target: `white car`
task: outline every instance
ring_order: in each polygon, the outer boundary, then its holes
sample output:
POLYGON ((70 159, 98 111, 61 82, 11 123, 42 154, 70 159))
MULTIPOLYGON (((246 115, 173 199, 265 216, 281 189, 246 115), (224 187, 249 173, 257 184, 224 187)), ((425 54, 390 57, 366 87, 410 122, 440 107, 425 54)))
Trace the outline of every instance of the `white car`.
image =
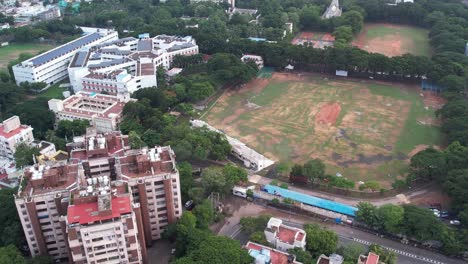
POLYGON ((452 225, 460 225, 460 221, 458 220, 451 220, 448 222, 452 225))

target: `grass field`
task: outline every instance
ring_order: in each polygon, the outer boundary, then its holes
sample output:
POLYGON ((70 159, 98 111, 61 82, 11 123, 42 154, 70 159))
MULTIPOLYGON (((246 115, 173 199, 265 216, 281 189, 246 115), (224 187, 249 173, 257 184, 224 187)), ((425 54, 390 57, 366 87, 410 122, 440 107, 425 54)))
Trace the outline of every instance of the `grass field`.
POLYGON ((54 47, 50 45, 38 44, 11 44, 9 46, 1 47, 0 48, 0 69, 5 69, 10 61, 17 59, 20 54, 23 53, 30 53, 30 54, 34 55, 41 51, 49 50, 50 49, 54 47))
POLYGON ((407 53, 424 56, 430 56, 430 49, 428 35, 428 30, 416 27, 391 24, 366 24, 363 30, 357 37, 353 44, 361 48, 370 52, 379 53, 389 56, 398 56, 407 53))
POLYGON ((328 173, 334 174, 338 172, 356 181, 379 180, 383 186, 388 187, 395 178, 404 174, 410 156, 423 147, 440 144, 440 133, 434 114, 434 109, 426 107, 417 89, 406 87, 397 87, 370 81, 329 80, 318 75, 303 75, 274 73, 271 79, 257 79, 239 90, 229 92, 222 96, 204 117, 208 123, 239 139, 256 150, 277 161, 286 161, 303 162, 312 158, 320 158, 326 162, 328 173))

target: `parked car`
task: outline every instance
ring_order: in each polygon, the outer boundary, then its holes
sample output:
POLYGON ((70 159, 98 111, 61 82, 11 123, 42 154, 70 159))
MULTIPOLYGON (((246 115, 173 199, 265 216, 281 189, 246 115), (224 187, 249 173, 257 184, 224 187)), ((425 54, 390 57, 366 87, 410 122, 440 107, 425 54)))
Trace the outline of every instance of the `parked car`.
POLYGON ((441 211, 440 213, 440 217, 445 218, 449 217, 449 212, 447 211, 441 211))
POLYGON ((458 220, 451 220, 448 222, 452 225, 460 225, 460 221, 458 220))
POLYGON ((186 202, 184 206, 186 209, 186 210, 190 211, 194 208, 195 204, 194 204, 193 200, 190 200, 186 202))

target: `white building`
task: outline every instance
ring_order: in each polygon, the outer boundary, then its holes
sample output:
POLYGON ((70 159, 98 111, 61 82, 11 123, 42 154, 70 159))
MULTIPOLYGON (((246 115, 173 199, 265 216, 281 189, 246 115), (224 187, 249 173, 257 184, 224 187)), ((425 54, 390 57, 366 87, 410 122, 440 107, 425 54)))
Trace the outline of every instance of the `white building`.
POLYGON ((295 256, 282 251, 278 250, 256 243, 250 241, 243 247, 248 251, 249 255, 256 260, 252 263, 259 264, 302 264, 302 262, 297 261, 295 256))
POLYGON ((170 36, 162 35, 150 38, 148 34, 141 34, 138 39, 132 37, 120 39, 94 46, 87 49, 83 49, 75 55, 68 68, 70 82, 75 92, 82 91, 88 91, 118 95, 130 94, 140 89, 157 86, 156 71, 159 66, 169 69, 172 63, 173 59, 176 55, 191 55, 198 54, 198 47, 194 39, 190 36, 182 37, 170 36))
POLYGON ((258 69, 262 69, 264 66, 264 62, 262 57, 258 55, 246 54, 245 54, 241 57, 241 61, 244 63, 248 63, 246 62, 252 61, 256 64, 258 69))
POLYGON ((269 159, 261 154, 252 149, 240 141, 236 139, 225 134, 219 130, 211 126, 205 122, 201 120, 191 120, 190 122, 193 127, 206 127, 210 130, 225 135, 227 140, 232 147, 231 154, 243 162, 244 166, 257 172, 262 170, 274 164, 274 161, 269 159))
POLYGON ((30 126, 22 125, 18 116, 14 116, 0 123, 0 157, 4 157, 13 160, 15 151, 18 144, 23 142, 29 145, 34 139, 32 131, 34 129, 30 126))
POLYGON ((327 19, 334 17, 340 17, 342 13, 342 10, 339 5, 339 0, 332 0, 331 4, 329 6, 322 16, 322 18, 327 19))
POLYGON ((93 46, 97 44, 114 40, 118 38, 118 33, 113 31, 110 32, 106 31, 107 33, 98 32, 86 35, 77 39, 27 60, 13 66, 13 72, 17 85, 23 82, 45 82, 49 86, 62 80, 68 77, 68 73, 67 68, 72 58, 81 48, 86 47, 93 46))
POLYGON ((63 100, 57 99, 52 99, 48 101, 49 109, 55 113, 56 119, 57 122, 63 120, 88 120, 92 126, 96 128, 97 132, 109 132, 118 130, 118 124, 120 123, 123 109, 127 102, 135 99, 121 98, 111 95, 98 94, 94 92, 78 92, 78 93, 63 100))
POLYGON ((304 230, 298 228, 292 227, 282 224, 282 220, 277 218, 271 217, 264 232, 266 239, 270 244, 274 245, 276 249, 286 252, 290 249, 296 248, 297 247, 305 250, 306 240, 306 234, 304 230))

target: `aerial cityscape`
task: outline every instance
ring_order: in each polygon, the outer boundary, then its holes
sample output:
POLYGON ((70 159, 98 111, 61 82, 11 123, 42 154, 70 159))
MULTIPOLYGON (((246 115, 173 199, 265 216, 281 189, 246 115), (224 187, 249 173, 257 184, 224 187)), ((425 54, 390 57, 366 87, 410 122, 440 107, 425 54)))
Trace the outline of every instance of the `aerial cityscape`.
POLYGON ((456 264, 468 263, 468 0, 58 0, 0 0, 0 264, 97 263, 125 264, 456 264))

